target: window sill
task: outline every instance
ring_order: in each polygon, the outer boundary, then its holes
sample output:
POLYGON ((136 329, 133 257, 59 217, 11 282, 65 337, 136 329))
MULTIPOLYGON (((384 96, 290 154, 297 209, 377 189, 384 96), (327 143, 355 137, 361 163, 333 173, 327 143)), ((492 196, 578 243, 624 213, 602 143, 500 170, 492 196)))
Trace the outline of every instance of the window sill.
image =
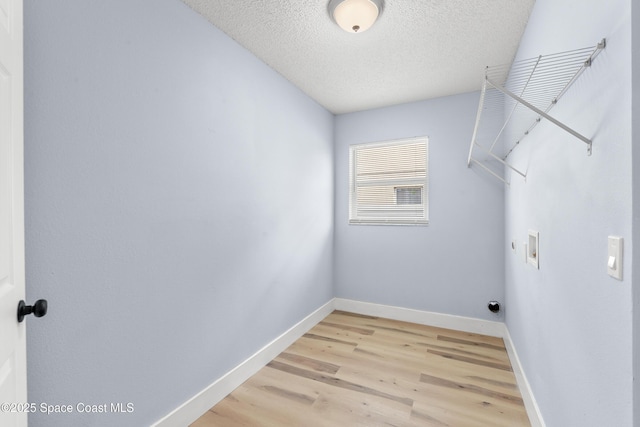
POLYGON ((349 220, 348 225, 362 225, 385 226, 429 226, 429 220, 425 221, 417 222, 414 221, 410 222, 384 222, 378 221, 356 220, 349 220))

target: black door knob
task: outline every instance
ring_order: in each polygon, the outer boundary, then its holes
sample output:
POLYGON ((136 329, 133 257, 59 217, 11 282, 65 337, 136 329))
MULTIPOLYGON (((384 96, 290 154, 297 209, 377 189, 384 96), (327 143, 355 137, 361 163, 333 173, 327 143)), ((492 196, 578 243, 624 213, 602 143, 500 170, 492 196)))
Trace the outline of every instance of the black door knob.
POLYGON ((47 300, 41 299, 35 302, 33 306, 27 306, 24 300, 21 300, 18 305, 17 319, 21 323, 26 315, 32 314, 36 317, 43 317, 47 312, 47 300))

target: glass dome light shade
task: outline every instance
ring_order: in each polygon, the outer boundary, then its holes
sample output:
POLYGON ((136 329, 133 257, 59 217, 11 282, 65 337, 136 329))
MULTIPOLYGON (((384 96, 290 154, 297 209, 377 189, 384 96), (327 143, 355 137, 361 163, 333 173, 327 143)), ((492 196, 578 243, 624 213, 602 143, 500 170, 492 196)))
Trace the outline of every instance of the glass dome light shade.
POLYGON ((337 24, 346 31, 352 33, 360 33, 369 29, 375 22, 379 14, 379 9, 377 5, 370 0, 344 0, 336 6, 333 12, 333 16, 337 24))

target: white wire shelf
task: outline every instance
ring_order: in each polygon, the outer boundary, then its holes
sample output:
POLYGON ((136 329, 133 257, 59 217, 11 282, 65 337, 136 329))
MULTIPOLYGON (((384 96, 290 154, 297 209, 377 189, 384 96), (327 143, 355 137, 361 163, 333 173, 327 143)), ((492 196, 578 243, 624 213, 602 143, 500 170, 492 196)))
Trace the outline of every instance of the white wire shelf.
POLYGON ((591 155, 591 140, 550 115, 549 112, 559 100, 606 46, 606 40, 602 39, 595 47, 589 47, 517 61, 510 65, 499 65, 486 68, 477 116, 468 156, 468 166, 477 165, 509 185, 503 176, 503 168, 507 167, 526 179, 526 173, 519 170, 508 162, 509 155, 514 149, 535 127, 543 119, 549 121, 587 145, 587 154, 591 155))

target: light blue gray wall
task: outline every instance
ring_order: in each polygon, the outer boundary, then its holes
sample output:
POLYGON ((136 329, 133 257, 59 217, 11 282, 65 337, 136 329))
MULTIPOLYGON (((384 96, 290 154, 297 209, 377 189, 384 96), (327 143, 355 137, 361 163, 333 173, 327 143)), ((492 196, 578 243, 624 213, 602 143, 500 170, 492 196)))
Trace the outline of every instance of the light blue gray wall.
POLYGON ((28 321, 29 401, 57 404, 132 402, 136 412, 124 415, 30 415, 30 426, 140 426, 152 424, 332 298, 333 116, 178 0, 25 0, 25 148, 28 299, 48 298, 50 311, 46 318, 28 321))
MULTIPOLYGON (((631 5, 632 13, 632 83, 632 148, 633 190, 633 240, 634 246, 640 244, 640 3, 633 1, 631 5)), ((633 308, 633 364, 634 381, 633 388, 634 420, 636 424, 640 424, 640 286, 640 274, 634 274, 632 278, 633 308)), ((640 251, 634 251, 632 262, 632 272, 640 272, 640 251)))
POLYGON ((487 310, 486 303, 492 299, 502 300, 504 292, 504 196, 502 183, 477 169, 468 169, 466 163, 479 97, 478 92, 337 116, 335 135, 335 271, 336 296, 363 301, 437 312, 495 320, 501 319, 487 310), (351 144, 403 138, 424 135, 429 136, 429 198, 430 224, 426 226, 378 226, 348 225, 348 148, 351 144))
POLYGON ((506 253, 506 321, 547 426, 632 426, 632 214, 631 29, 630 0, 601 1, 537 0, 517 55, 518 59, 594 45, 605 36, 608 46, 551 111, 552 115, 593 139, 593 156, 587 156, 585 144, 544 120, 515 150, 510 158, 516 165, 529 169, 526 182, 513 175, 511 188, 506 192, 506 224, 505 247, 512 237, 523 243, 529 228, 540 232, 539 271, 525 264, 518 255, 506 253), (607 238, 611 234, 625 238, 624 281, 618 281, 607 275, 607 238))

